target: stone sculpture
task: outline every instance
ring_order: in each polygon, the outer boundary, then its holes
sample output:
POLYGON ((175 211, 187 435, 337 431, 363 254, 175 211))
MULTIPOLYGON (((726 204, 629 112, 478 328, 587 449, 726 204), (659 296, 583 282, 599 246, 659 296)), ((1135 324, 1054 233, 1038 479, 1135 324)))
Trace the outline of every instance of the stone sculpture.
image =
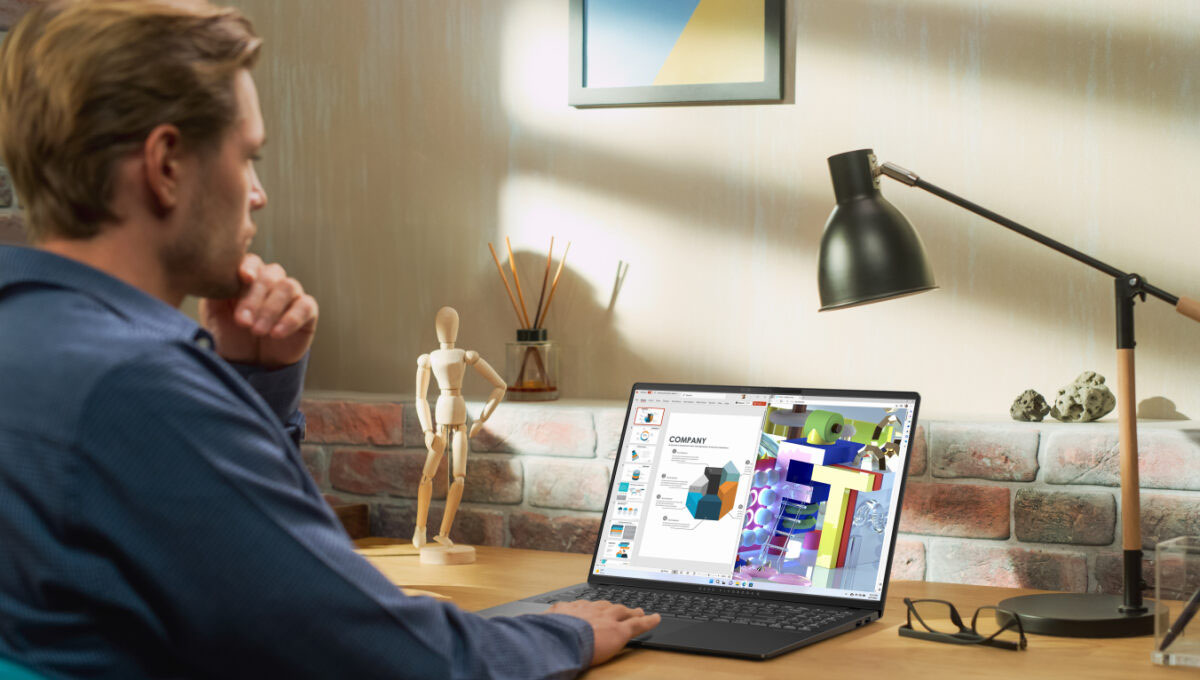
POLYGON ((1014 420, 1023 421, 1041 422, 1051 409, 1042 395, 1033 389, 1028 389, 1018 396, 1010 408, 1010 415, 1014 420))
POLYGON ((1116 398, 1105 384, 1105 378, 1092 371, 1085 371, 1072 383, 1059 389, 1053 406, 1050 411, 1051 416, 1063 422, 1087 422, 1097 420, 1113 410, 1116 403, 1116 398))

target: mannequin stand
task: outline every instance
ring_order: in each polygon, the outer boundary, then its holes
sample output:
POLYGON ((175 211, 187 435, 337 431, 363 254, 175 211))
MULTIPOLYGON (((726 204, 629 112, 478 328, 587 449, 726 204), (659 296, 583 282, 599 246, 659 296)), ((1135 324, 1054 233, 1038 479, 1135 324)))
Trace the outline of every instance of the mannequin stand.
POLYGON ((420 563, 432 565, 453 565, 474 563, 476 559, 476 551, 473 546, 465 545, 454 545, 450 546, 436 545, 428 545, 420 549, 420 563))

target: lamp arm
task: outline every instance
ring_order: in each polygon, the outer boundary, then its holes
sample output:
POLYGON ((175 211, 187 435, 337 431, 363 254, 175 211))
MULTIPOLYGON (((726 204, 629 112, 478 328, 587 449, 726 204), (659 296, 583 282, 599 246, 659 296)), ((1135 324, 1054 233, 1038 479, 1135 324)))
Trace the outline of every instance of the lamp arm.
MULTIPOLYGON (((1049 247, 1074 259, 1116 278, 1126 278, 1132 276, 1121 270, 1058 241, 923 180, 915 173, 888 161, 880 166, 878 172, 908 186, 915 186, 987 219, 1049 247)), ((1139 275, 1137 283, 1138 292, 1147 294, 1160 299, 1176 307, 1178 312, 1200 322, 1200 301, 1176 296, 1148 283, 1139 275)))

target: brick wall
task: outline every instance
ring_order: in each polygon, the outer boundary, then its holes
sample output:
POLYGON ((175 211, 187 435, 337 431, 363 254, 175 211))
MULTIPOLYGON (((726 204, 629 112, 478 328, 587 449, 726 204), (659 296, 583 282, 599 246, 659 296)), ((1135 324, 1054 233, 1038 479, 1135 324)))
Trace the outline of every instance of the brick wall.
MULTIPOLYGON (((624 407, 587 408, 504 403, 471 444, 464 494, 451 536, 454 540, 474 544, 582 552, 590 552, 594 547, 624 414, 624 407)), ((308 434, 302 450, 308 468, 325 493, 343 500, 369 503, 372 535, 411 538, 414 529, 417 490, 426 456, 423 436, 412 404, 309 399, 302 406, 308 420, 308 434)), ((445 497, 449 450, 435 476, 428 528, 431 537, 438 530, 445 497)))
MULTIPOLYGON (((912 472, 901 520, 902 539, 919 544, 908 549, 924 552, 927 580, 1019 586, 1083 592, 1121 592, 1121 559, 1118 437, 1116 423, 1067 424, 1043 423, 968 424, 934 421, 924 424, 929 434, 927 462, 912 472)), ((1200 475, 1200 431, 1186 422, 1139 422, 1139 464, 1145 580, 1153 587, 1153 548, 1158 541, 1200 533, 1200 475)))
MULTIPOLYGON (((0 162, 0 243, 25 243, 25 237, 15 191, 12 186, 7 169, 0 162)), ((0 40, 4 39, 8 30, 35 0, 0 0, 0 40)))
MULTIPOLYGON (((1120 513, 1116 424, 1005 423, 995 424, 928 421, 918 426, 893 566, 893 578, 1027 587, 1068 591, 1119 592, 1121 581, 1120 513)), ((504 403, 472 443, 465 493, 451 537, 465 543, 582 552, 593 550, 624 414, 624 406, 504 403)), ((373 535, 412 538, 417 487, 426 455, 422 436, 412 404, 321 399, 318 394, 303 403, 310 424, 303 454, 311 473, 328 495, 369 504, 373 535)), ((1200 534, 1200 473, 1186 473, 1200 468, 1200 430, 1188 429, 1189 423, 1140 423, 1142 518, 1146 579, 1153 586, 1153 546, 1159 541, 1184 534, 1200 534)), ((445 496, 447 456, 437 474, 429 523, 430 533, 436 533, 445 496)))

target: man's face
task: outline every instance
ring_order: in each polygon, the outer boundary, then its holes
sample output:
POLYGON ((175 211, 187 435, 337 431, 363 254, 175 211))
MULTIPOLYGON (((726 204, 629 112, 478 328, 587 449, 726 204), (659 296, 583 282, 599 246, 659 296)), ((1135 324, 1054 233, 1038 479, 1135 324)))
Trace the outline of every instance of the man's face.
POLYGON ((254 169, 254 163, 266 138, 256 88, 248 71, 242 69, 235 78, 234 88, 238 105, 238 117, 222 137, 216 150, 205 155, 199 163, 200 179, 198 190, 184 208, 186 212, 182 231, 167 250, 170 271, 181 279, 187 293, 202 297, 221 299, 237 296, 241 287, 237 271, 256 232, 250 213, 266 206, 267 197, 254 169))

